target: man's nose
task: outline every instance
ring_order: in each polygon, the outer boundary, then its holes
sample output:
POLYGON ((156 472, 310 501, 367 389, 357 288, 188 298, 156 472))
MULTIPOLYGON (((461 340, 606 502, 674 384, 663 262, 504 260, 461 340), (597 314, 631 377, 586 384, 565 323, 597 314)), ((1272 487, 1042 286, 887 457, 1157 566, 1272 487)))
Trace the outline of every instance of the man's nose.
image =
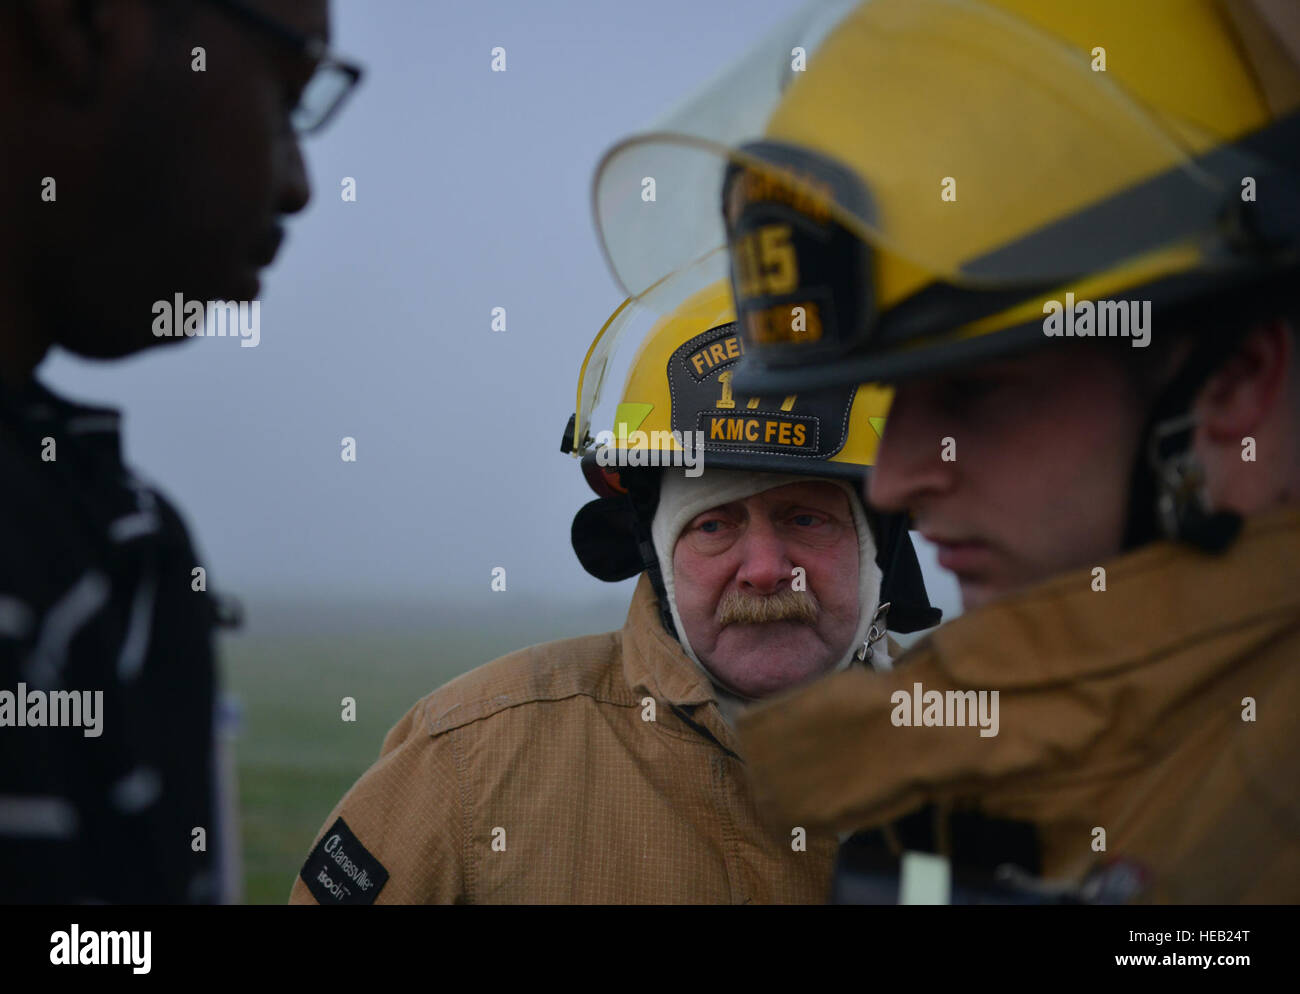
POLYGON ((955 450, 955 445, 948 446, 948 429, 937 420, 926 416, 924 408, 906 395, 906 388, 900 388, 896 394, 887 419, 884 432, 865 491, 868 503, 883 512, 911 511, 922 497, 946 492, 954 486, 956 478, 956 461, 944 461, 944 452, 955 450))
POLYGON ((303 210, 311 200, 311 190, 299 137, 291 132, 285 135, 281 143, 281 166, 277 208, 281 214, 294 214, 303 210))
POLYGON ((737 581, 742 590, 753 594, 768 595, 775 593, 791 582, 794 565, 789 557, 785 541, 769 521, 761 518, 751 521, 742 540, 741 563, 737 573, 737 581))

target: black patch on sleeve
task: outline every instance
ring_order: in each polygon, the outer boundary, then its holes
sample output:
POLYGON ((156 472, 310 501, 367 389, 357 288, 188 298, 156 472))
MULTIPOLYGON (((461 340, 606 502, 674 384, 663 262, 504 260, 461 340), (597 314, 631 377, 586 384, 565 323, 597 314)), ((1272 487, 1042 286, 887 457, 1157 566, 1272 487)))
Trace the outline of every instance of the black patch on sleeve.
POLYGON ((301 878, 321 905, 372 905, 389 878, 389 873, 379 861, 365 849, 340 816, 309 855, 300 873, 301 878))

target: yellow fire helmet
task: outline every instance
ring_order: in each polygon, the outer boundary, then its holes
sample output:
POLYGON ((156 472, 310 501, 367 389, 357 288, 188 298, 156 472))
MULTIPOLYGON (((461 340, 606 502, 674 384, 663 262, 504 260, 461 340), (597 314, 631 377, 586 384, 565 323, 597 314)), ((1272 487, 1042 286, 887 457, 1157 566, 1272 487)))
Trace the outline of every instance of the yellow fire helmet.
MULTIPOLYGON (((691 475, 716 468, 840 478, 855 484, 858 493, 873 461, 892 395, 885 387, 853 384, 799 394, 762 396, 737 392, 731 378, 743 354, 729 288, 720 281, 687 297, 670 315, 660 317, 631 300, 614 313, 591 346, 580 374, 576 410, 567 427, 561 449, 581 458, 584 475, 598 497, 576 515, 571 533, 574 549, 588 573, 615 582, 649 570, 658 590, 662 585, 649 532, 658 500, 660 471, 669 466, 691 475), (611 428, 591 436, 590 423, 615 343, 642 322, 652 322, 633 359, 611 428)), ((940 613, 929 604, 904 517, 868 511, 883 575, 881 603, 889 602, 888 627, 903 633, 937 625, 940 613)))
POLYGON ((635 297, 666 276, 703 263, 704 279, 735 277, 750 388, 783 392, 829 383, 889 380, 1044 341, 1044 301, 1140 294, 1156 306, 1294 272, 1300 216, 1300 27, 1292 0, 1091 0, 1083 4, 1028 0, 814 0, 719 79, 647 132, 618 143, 597 170, 593 193, 597 227, 615 277, 635 297))
MULTIPOLYGON (((1045 345, 1064 337, 1112 337, 1122 346, 1149 344, 1151 333, 1197 333, 1202 351, 1153 409, 1153 426, 1174 422, 1232 342, 1225 325, 1286 312, 1300 276, 1300 17, 1294 0, 1107 0, 1051 4, 1038 0, 814 0, 707 88, 651 129, 615 145, 599 166, 593 192, 597 225, 611 269, 629 293, 641 297, 671 274, 733 279, 745 356, 733 386, 771 396, 847 383, 894 382, 1045 345)), ((1176 535, 1179 525, 1166 515, 1161 528, 1176 535)))

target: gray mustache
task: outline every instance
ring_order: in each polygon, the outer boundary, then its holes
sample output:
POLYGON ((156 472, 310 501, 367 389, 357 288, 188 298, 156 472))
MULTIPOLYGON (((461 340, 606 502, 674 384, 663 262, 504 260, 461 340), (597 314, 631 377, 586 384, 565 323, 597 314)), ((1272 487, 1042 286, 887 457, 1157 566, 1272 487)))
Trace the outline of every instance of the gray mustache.
POLYGON ((718 608, 720 625, 766 623, 784 621, 793 621, 811 624, 816 622, 820 609, 816 598, 810 591, 795 591, 787 589, 772 595, 760 596, 746 595, 733 590, 723 595, 718 608))

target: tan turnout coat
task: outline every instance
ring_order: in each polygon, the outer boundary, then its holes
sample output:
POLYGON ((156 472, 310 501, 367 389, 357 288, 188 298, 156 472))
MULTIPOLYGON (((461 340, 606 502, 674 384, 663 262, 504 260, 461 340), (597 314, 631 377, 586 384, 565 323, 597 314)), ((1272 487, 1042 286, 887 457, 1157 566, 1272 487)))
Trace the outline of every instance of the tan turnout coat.
POLYGON ((652 586, 642 575, 622 631, 547 643, 515 652, 457 678, 417 703, 386 737, 380 757, 331 812, 291 893, 293 903, 720 903, 821 902, 826 899, 836 843, 834 835, 796 832, 797 825, 760 823, 733 731, 723 719, 703 675, 662 627, 652 586))
POLYGON ((1073 572, 945 624, 917 645, 888 674, 851 670, 752 708, 737 723, 759 798, 785 822, 827 831, 879 827, 921 806, 977 805, 988 817, 1031 821, 1039 828, 1046 878, 1076 883, 1104 860, 1120 857, 1148 870, 1150 885, 1133 899, 1148 903, 1300 902, 1300 508, 1293 506, 1253 518, 1227 553, 1218 557, 1162 542, 1105 564, 1105 591, 1096 590, 1092 569, 1073 572), (1000 732, 985 738, 972 727, 906 727, 893 724, 897 690, 912 692, 919 682, 924 690, 999 690, 1000 732), (1097 827, 1105 830, 1105 852, 1094 851, 1097 827))

